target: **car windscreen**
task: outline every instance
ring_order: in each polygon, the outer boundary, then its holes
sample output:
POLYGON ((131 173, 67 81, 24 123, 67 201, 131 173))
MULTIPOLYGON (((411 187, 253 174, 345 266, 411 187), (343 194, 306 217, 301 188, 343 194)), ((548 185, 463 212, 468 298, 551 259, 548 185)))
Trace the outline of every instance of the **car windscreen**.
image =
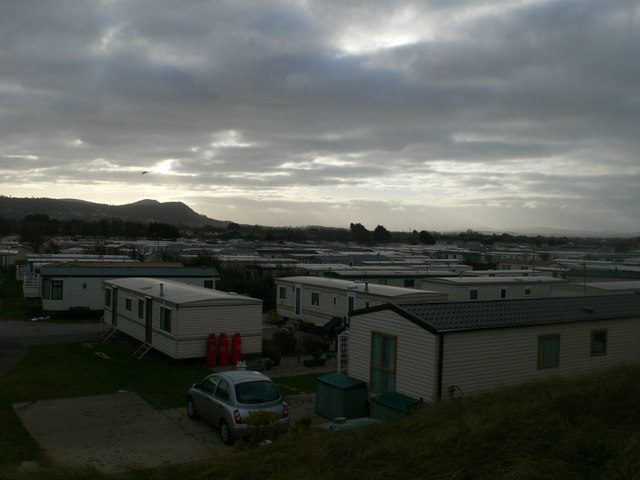
POLYGON ((280 399, 279 392, 273 383, 269 381, 253 381, 241 383, 235 385, 236 398, 239 403, 246 403, 250 404, 255 403, 265 403, 280 399))

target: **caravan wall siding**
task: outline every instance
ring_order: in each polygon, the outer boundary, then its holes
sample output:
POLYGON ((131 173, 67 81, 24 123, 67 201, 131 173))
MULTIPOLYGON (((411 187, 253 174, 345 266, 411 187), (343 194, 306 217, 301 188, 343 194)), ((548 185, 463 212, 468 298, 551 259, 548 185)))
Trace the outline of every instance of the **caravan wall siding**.
POLYGON ((460 387, 465 394, 524 381, 558 375, 565 376, 583 374, 625 362, 640 362, 640 319, 618 319, 604 321, 582 322, 515 328, 480 330, 446 334, 444 342, 443 397, 451 384, 460 387), (538 348, 538 339, 539 335, 560 335, 559 367, 539 369, 537 364, 538 348), (607 329, 607 354, 599 356, 591 356, 591 331, 607 329))
MULTIPOLYGON (((153 348, 173 358, 180 359, 205 357, 207 338, 210 333, 215 333, 217 338, 221 332, 226 333, 230 340, 235 333, 240 333, 242 341, 242 354, 262 352, 262 321, 261 302, 180 306, 153 297, 152 302, 152 329, 151 344, 153 348), (171 332, 160 329, 160 313, 161 307, 171 310, 171 332)), ((113 306, 117 314, 117 329, 143 343, 146 338, 146 305, 145 296, 119 287, 117 295, 117 305, 113 306), (145 308, 142 319, 138 317, 138 299, 145 301, 145 308), (127 298, 131 299, 131 311, 126 309, 127 298)), ((104 323, 111 324, 112 308, 105 307, 104 323)))
POLYGON ((232 336, 236 333, 240 333, 242 342, 242 354, 260 353, 262 349, 262 307, 260 302, 254 303, 230 304, 223 304, 205 307, 186 306, 178 308, 179 321, 176 326, 177 346, 177 352, 178 358, 191 358, 202 357, 206 355, 206 339, 210 333, 215 333, 218 339, 221 332, 226 333, 230 343, 232 336))
POLYGON ((349 331, 348 364, 348 375, 363 381, 370 383, 372 331, 397 337, 396 352, 396 378, 395 391, 416 398, 422 398, 426 401, 435 400, 437 353, 437 343, 436 336, 410 322, 388 309, 374 313, 361 315, 352 318, 349 331))
MULTIPOLYGON (((42 286, 41 291, 43 309, 47 311, 67 311, 74 308, 86 308, 90 310, 98 311, 104 309, 104 298, 103 281, 110 279, 106 277, 91 277, 87 276, 67 277, 48 276, 41 279, 42 286), (61 281, 63 296, 61 299, 51 299, 51 281, 61 281)), ((215 283, 213 277, 183 278, 181 277, 176 280, 189 284, 204 287, 205 281, 211 281, 215 283)))
POLYGON ((317 286, 297 285, 280 283, 276 292, 278 314, 284 317, 302 320, 322 327, 334 317, 343 318, 349 314, 348 303, 348 295, 354 296, 354 310, 380 304, 383 302, 371 300, 364 294, 355 292, 348 294, 342 290, 332 290, 317 286), (301 288, 301 315, 295 315, 295 308, 296 286, 301 288), (312 293, 317 293, 319 298, 318 306, 312 304, 312 293), (280 287, 286 287, 286 299, 280 299, 280 287))
POLYGON ((67 311, 73 308, 85 308, 96 311, 103 310, 104 304, 103 279, 96 277, 48 277, 42 279, 42 287, 41 291, 42 299, 42 308, 47 311, 67 311), (62 281, 62 299, 51 299, 51 281, 62 281))

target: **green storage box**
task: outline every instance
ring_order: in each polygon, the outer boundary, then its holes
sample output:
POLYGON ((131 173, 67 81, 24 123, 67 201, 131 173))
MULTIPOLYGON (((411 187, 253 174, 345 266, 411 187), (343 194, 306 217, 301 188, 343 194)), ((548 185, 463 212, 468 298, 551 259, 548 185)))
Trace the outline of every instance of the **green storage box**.
POLYGON ((340 373, 334 372, 319 376, 316 381, 316 412, 320 415, 326 418, 331 419, 342 417, 349 419, 365 417, 367 408, 367 383, 340 373))
POLYGON ((390 392, 371 398, 371 417, 382 420, 386 420, 402 418, 406 416, 413 411, 423 406, 423 401, 395 392, 390 392))

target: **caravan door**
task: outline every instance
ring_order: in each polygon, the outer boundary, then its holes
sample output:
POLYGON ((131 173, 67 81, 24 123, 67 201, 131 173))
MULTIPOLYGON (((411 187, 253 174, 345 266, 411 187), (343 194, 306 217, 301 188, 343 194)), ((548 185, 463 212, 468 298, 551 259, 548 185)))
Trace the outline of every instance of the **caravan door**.
POLYGON ((301 303, 302 287, 296 285, 295 290, 295 315, 298 317, 302 316, 301 315, 301 303))
POLYGON ((119 288, 115 287, 112 290, 112 317, 111 319, 113 327, 117 325, 118 305, 118 289, 119 288))
POLYGON ((150 344, 152 343, 152 316, 153 310, 152 312, 153 301, 151 297, 145 297, 146 308, 145 309, 145 343, 150 344))

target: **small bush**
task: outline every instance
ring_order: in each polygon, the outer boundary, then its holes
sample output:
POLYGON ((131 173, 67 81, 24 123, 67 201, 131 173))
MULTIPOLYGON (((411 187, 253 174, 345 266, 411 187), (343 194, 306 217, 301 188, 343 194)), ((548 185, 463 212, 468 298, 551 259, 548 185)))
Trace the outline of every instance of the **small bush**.
POLYGON ((267 312, 266 313, 266 322, 270 324, 277 325, 279 326, 282 325, 282 320, 278 314, 276 309, 272 309, 267 312))
POLYGON ((280 355, 280 349, 278 345, 272 340, 268 339, 262 339, 262 352, 264 356, 275 357, 280 355))
POLYGON ((295 353, 295 349, 297 341, 295 335, 287 330, 283 329, 277 331, 273 333, 272 338, 273 341, 279 349, 280 353, 283 355, 289 355, 295 353))
POLYGON ((290 429, 291 433, 305 432, 310 429, 311 425, 311 419, 308 417, 302 417, 294 422, 294 424, 290 429))
POLYGON ((321 356, 323 343, 321 339, 316 336, 310 335, 304 336, 303 346, 305 353, 310 354, 315 356, 313 357, 317 357, 321 356))

